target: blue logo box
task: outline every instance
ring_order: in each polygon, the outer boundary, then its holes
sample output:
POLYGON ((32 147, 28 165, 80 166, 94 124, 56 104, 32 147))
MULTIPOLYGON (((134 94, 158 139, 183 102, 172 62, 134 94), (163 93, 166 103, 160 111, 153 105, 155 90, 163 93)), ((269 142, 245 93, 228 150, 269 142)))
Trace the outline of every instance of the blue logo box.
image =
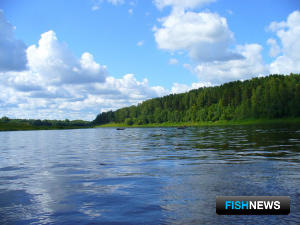
POLYGON ((216 213, 220 215, 286 215, 290 213, 290 196, 216 196, 216 213))

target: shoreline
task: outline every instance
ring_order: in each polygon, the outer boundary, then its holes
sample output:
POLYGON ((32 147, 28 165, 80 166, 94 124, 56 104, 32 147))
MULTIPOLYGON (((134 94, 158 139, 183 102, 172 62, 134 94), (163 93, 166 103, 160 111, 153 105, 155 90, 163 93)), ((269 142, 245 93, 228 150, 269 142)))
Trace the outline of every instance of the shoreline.
POLYGON ((167 127, 179 127, 183 126, 188 127, 216 126, 223 126, 246 125, 289 125, 300 124, 300 118, 280 118, 278 119, 250 119, 240 120, 218 121, 212 122, 214 121, 200 122, 191 122, 171 123, 169 122, 138 125, 136 124, 132 125, 128 125, 124 123, 110 123, 101 125, 81 127, 72 126, 68 127, 68 126, 57 127, 37 126, 38 127, 27 125, 29 126, 19 126, 15 124, 17 126, 11 126, 12 124, 6 124, 9 126, 5 126, 5 124, 0 124, 0 132, 5 131, 18 131, 41 130, 63 130, 78 129, 101 128, 115 128, 119 127, 134 128, 144 128, 167 127))
POLYGON ((128 125, 124 123, 111 123, 100 125, 93 126, 96 128, 123 127, 130 128, 142 128, 163 127, 178 127, 182 126, 191 127, 212 126, 222 126, 243 125, 262 125, 283 124, 299 124, 300 126, 300 118, 280 118, 278 119, 250 119, 240 120, 218 121, 212 122, 214 121, 200 122, 191 122, 171 123, 167 122, 163 123, 158 123, 148 124, 138 125, 136 124, 132 125, 128 125))

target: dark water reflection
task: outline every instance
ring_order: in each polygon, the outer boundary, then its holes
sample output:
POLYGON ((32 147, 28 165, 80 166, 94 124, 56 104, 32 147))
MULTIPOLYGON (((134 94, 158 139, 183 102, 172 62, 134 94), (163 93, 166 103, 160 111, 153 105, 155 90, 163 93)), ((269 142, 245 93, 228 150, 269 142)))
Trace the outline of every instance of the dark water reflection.
POLYGON ((231 127, 213 127, 191 128, 180 130, 173 128, 135 128, 118 131, 112 128, 76 130, 0 132, 0 224, 152 224, 243 224, 247 223, 286 224, 300 224, 300 126, 233 126, 231 127), (287 195, 291 197, 291 213, 287 216, 218 216, 215 212, 215 199, 217 195, 287 195))

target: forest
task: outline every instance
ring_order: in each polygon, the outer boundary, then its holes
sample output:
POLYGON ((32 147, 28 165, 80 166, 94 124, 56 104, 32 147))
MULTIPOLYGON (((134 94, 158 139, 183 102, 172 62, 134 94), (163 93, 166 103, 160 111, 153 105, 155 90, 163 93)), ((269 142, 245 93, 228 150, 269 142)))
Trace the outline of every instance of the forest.
POLYGON ((186 93, 178 94, 172 94, 162 97, 147 100, 139 104, 119 109, 115 111, 102 112, 97 116, 93 122, 94 125, 101 125, 111 123, 116 123, 130 125, 139 125, 168 122, 172 123, 187 122, 221 121, 252 119, 271 119, 293 117, 300 117, 300 74, 291 74, 289 75, 270 75, 265 77, 253 78, 249 80, 229 82, 219 86, 207 87, 192 90, 186 93))

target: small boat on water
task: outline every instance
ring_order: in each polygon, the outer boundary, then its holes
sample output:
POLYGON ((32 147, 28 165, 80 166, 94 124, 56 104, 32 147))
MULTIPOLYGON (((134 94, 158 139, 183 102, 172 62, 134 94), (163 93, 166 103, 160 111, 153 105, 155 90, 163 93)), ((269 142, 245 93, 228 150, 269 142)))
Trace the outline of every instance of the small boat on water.
POLYGON ((185 126, 181 126, 177 127, 177 129, 185 129, 187 127, 185 126))
POLYGON ((115 130, 125 130, 125 128, 120 127, 115 130))

